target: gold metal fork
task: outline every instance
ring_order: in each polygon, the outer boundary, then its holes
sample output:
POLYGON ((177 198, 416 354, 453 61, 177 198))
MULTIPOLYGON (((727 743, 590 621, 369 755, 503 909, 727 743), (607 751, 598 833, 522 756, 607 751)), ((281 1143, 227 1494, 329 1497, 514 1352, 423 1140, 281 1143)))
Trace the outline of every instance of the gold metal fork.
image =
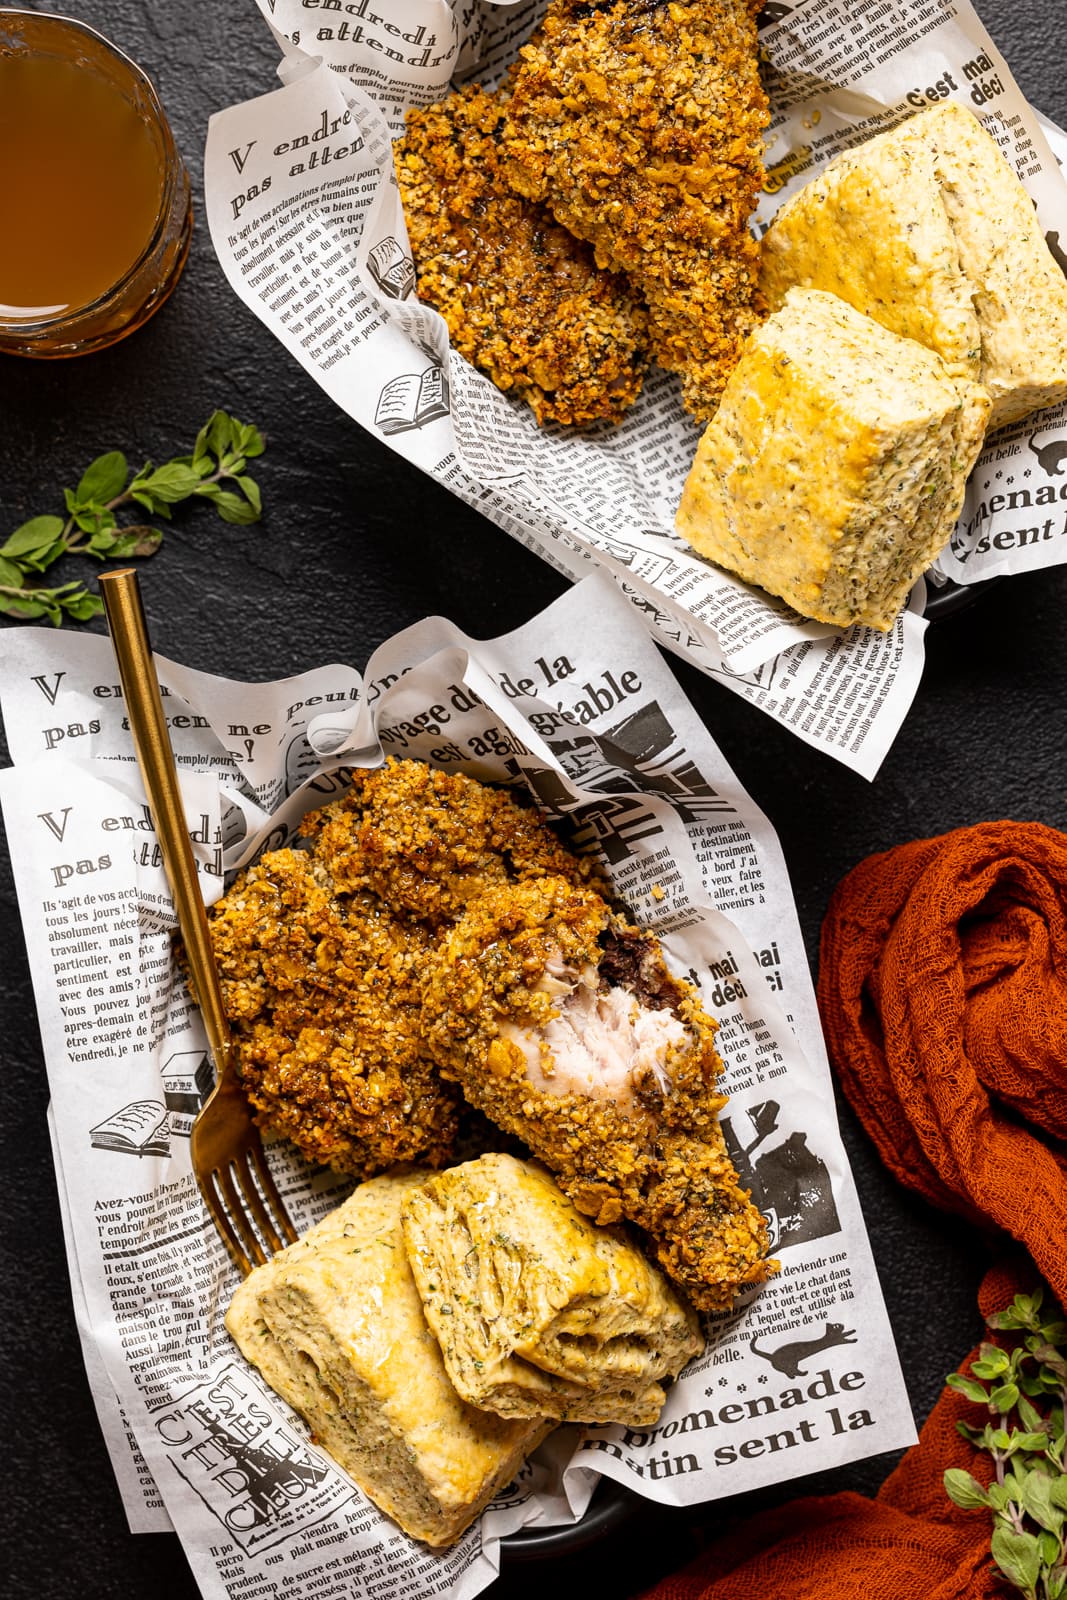
POLYGON ((195 995, 201 1012, 216 1073, 216 1084, 195 1121, 191 1137, 192 1164, 208 1212, 243 1275, 298 1237, 272 1177, 238 1074, 201 892, 135 571, 123 569, 101 575, 100 584, 137 756, 177 915, 195 995))

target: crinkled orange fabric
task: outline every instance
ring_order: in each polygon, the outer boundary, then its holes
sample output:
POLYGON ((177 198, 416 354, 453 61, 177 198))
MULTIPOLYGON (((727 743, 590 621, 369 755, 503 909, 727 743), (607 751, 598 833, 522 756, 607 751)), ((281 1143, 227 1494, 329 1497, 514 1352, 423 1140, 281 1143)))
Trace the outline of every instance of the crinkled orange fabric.
MULTIPOLYGON (((1067 836, 1040 825, 993 821, 896 848, 863 861, 839 884, 824 922, 818 995, 830 1057, 846 1093, 891 1172, 934 1204, 1004 1230, 1022 1243, 1062 1304, 1067 1296, 1067 1153, 1057 1142, 1067 1138, 1067 836)), ((748 1521, 690 1567, 651 1590, 651 1600, 981 1600, 1005 1600, 1016 1593, 996 1571, 989 1556, 990 1518, 954 1508, 942 1489, 945 1468, 962 1465, 987 1482, 989 1462, 955 1432, 957 1418, 975 1418, 975 1407, 946 1390, 910 1451, 873 1501, 851 1493, 799 1500, 748 1521)), ((1005 1269, 988 1274, 979 1299, 986 1316, 1032 1285, 1005 1269)))
MULTIPOLYGON (((1008 1600, 1017 1594, 994 1569, 989 1553, 991 1526, 988 1513, 958 1510, 944 1494, 942 1475, 949 1466, 963 1467, 988 1484, 990 1457, 978 1453, 956 1432, 956 1419, 978 1420, 978 1408, 947 1389, 925 1424, 918 1444, 906 1455, 873 1501, 852 1493, 798 1499, 777 1510, 752 1517, 727 1538, 713 1545, 688 1567, 649 1590, 643 1600, 1008 1600)), ((984 1280, 978 1302, 985 1316, 1010 1304, 1016 1293, 1035 1287, 1031 1279, 1011 1267, 994 1269, 984 1280)), ((974 1359, 977 1349, 965 1359, 961 1371, 974 1359)))
POLYGON ((846 1094, 891 1172, 937 1205, 1006 1230, 1024 1245, 1062 1305, 1067 1297, 1067 1152, 1056 1142, 1067 1137, 1067 836, 1044 825, 1001 821, 980 824, 869 857, 842 881, 832 899, 823 927, 818 997, 830 1058, 846 1094))

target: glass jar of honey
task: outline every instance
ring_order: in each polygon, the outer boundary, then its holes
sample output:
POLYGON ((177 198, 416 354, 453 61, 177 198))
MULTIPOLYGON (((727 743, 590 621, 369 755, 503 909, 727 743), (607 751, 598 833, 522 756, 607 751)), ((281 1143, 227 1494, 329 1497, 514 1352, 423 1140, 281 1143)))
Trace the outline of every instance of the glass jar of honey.
POLYGON ((90 27, 67 17, 0 7, 0 352, 43 357, 73 356, 106 346, 138 328, 166 299, 185 264, 192 224, 189 179, 153 85, 137 65, 90 27))

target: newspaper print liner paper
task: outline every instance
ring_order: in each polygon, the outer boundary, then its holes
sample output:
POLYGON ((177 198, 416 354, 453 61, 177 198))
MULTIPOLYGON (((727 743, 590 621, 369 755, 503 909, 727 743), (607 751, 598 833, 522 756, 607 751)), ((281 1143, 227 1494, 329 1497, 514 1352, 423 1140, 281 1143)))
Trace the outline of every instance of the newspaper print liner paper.
MULTIPOLYGON (((675 536, 673 517, 699 436, 669 376, 653 372, 637 405, 617 429, 539 430, 526 406, 509 400, 449 348, 443 321, 413 298, 414 278, 390 155, 407 106, 441 97, 453 80, 496 81, 544 8, 530 0, 398 0, 377 9, 362 0, 320 6, 307 0, 258 0, 284 56, 278 72, 287 87, 213 116, 205 156, 207 214, 215 250, 232 287, 332 399, 357 421, 572 579, 598 566, 614 579, 659 642, 868 779, 875 776, 914 698, 922 668, 924 581, 887 636, 865 628, 837 630, 799 618, 788 607, 711 566, 675 536)), ((846 8, 826 0, 803 0, 799 5, 768 5, 761 36, 774 115, 768 135, 770 178, 756 226, 763 227, 781 200, 843 147, 947 95, 983 116, 1033 195, 1052 240, 1067 239, 1067 192, 1037 121, 967 0, 904 0, 887 14, 872 0, 846 8)), ((1067 560, 1067 514, 1056 446, 1067 439, 1067 408, 996 436, 978 464, 961 525, 932 578, 966 583, 1067 560)))
MULTIPOLYGON (((203 1033, 170 954, 173 917, 106 639, 25 628, 5 634, 1 702, 14 762, 0 780, 50 1082, 58 1174, 83 1322, 113 1394, 100 1395, 117 1475, 135 1526, 163 1526, 162 1500, 206 1596, 268 1594, 279 1557, 293 1595, 475 1594, 495 1575, 499 1538, 530 1522, 566 1522, 581 1514, 600 1472, 666 1504, 696 1503, 901 1447, 915 1432, 855 1190, 840 1140, 810 976, 782 853, 770 825, 743 791, 622 596, 596 573, 512 635, 476 642, 439 617, 410 628, 375 651, 364 674, 334 665, 274 684, 236 685, 163 660, 158 663, 205 895, 215 900, 230 869, 290 837, 304 812, 342 791, 347 769, 394 753, 498 782, 526 782, 549 809, 568 818, 578 847, 600 850, 621 896, 662 935, 671 963, 698 980, 719 1019, 730 1101, 722 1121, 736 1162, 770 1219, 781 1275, 709 1325, 709 1345, 674 1388, 655 1430, 563 1429, 453 1552, 433 1557, 397 1531, 308 1440, 306 1431, 238 1356, 221 1323, 236 1275, 203 1210, 189 1166, 188 1129, 206 1087, 203 1033)), ((293 1215, 303 1228, 344 1197, 341 1183, 274 1144, 270 1156, 293 1215)))

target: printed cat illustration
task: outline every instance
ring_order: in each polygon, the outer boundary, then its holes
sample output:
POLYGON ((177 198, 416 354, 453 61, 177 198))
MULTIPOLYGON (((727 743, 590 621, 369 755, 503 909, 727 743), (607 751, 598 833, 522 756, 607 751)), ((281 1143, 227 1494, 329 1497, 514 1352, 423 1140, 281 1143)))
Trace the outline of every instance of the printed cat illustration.
POLYGON ((1067 440, 1061 439, 1050 441, 1039 447, 1034 444, 1035 433, 1029 439, 1029 446, 1037 458, 1042 470, 1049 475, 1063 475, 1061 463, 1067 458, 1067 440))
POLYGON ((846 1330, 842 1323, 826 1321, 824 1334, 812 1339, 791 1341, 773 1350, 758 1349, 756 1338, 749 1341, 750 1347, 754 1353, 769 1361, 778 1372, 791 1379, 806 1375, 805 1362, 821 1351, 842 1345, 856 1342, 854 1330, 846 1330))

